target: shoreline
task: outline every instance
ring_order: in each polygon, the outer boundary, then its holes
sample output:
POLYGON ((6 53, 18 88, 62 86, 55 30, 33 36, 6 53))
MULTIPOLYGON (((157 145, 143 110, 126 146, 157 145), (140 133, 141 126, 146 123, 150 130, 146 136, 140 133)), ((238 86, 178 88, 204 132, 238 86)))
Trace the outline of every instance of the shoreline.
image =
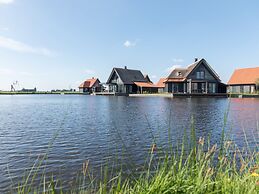
MULTIPOLYGON (((233 94, 224 93, 208 94, 185 94, 177 93, 179 94, 165 93, 155 93, 151 94, 130 94, 127 96, 132 97, 156 97, 175 98, 190 98, 194 97, 201 98, 259 98, 259 94, 237 94, 239 93, 233 94)), ((88 93, 74 92, 16 92, 0 91, 0 96, 3 95, 92 95, 88 93)), ((119 96, 126 96, 124 95, 116 95, 119 96)))

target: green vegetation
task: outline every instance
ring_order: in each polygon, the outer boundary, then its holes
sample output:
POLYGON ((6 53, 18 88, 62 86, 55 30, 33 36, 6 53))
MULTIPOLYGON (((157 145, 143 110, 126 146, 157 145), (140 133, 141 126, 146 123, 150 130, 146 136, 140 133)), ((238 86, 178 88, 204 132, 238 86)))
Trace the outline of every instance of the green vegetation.
MULTIPOLYGON (((108 171, 108 165, 101 169, 100 178, 96 178, 89 167, 89 161, 84 162, 82 170, 80 174, 77 178, 76 184, 72 186, 66 185, 60 180, 56 180, 44 174, 45 170, 41 173, 42 166, 48 159, 48 155, 55 141, 62 129, 58 130, 54 135, 45 154, 38 158, 33 166, 27 173, 23 180, 18 185, 14 186, 12 192, 21 194, 30 193, 101 193, 99 194, 114 193, 120 194, 125 193, 140 194, 173 193, 191 193, 195 194, 224 193, 242 194, 245 193, 250 194, 259 193, 259 147, 250 148, 244 132, 244 136, 246 145, 241 150, 231 139, 226 132, 226 127, 228 112, 224 115, 224 125, 221 133, 221 137, 216 144, 213 144, 209 135, 205 137, 197 137, 196 131, 192 119, 191 124, 191 129, 189 135, 184 129, 184 135, 182 140, 174 147, 171 138, 171 129, 168 130, 168 148, 160 148, 156 141, 155 137, 150 129, 153 139, 150 143, 150 149, 146 151, 148 156, 139 173, 133 168, 131 172, 126 174, 122 169, 123 163, 119 170, 112 169, 108 171), (40 178, 41 181, 36 183, 36 177, 40 178)), ((256 143, 259 136, 259 127, 257 123, 257 133, 253 135, 256 143)))
MULTIPOLYGON (((135 193, 221 193, 259 193, 259 156, 258 147, 253 151, 249 149, 240 150, 232 141, 226 139, 224 129, 222 132, 222 137, 219 144, 210 145, 210 137, 205 138, 201 137, 197 140, 194 128, 190 134, 185 136, 180 144, 175 148, 171 148, 165 153, 163 149, 159 149, 155 143, 151 144, 150 154, 147 164, 142 168, 146 169, 139 176, 133 175, 125 178, 122 171, 109 174, 108 170, 102 170, 102 177, 100 180, 94 179, 88 167, 90 161, 86 161, 83 165, 82 173, 78 185, 68 190, 62 189, 62 183, 53 178, 47 182, 44 174, 42 177, 42 183, 33 188, 33 182, 43 161, 47 159, 47 154, 33 166, 31 170, 21 183, 18 188, 17 192, 21 194, 33 192, 36 193, 135 193)), ((54 137, 52 143, 50 143, 50 147, 55 139, 54 137)))

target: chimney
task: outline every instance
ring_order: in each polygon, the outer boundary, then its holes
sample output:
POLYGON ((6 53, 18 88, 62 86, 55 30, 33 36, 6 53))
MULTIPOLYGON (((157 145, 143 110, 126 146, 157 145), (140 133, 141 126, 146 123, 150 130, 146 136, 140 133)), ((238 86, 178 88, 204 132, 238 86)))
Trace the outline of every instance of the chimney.
POLYGON ((127 66, 124 66, 124 69, 127 69, 127 66))
POLYGON ((94 77, 91 78, 94 79, 94 77))
POLYGON ((198 58, 195 58, 194 61, 197 62, 198 60, 198 58))

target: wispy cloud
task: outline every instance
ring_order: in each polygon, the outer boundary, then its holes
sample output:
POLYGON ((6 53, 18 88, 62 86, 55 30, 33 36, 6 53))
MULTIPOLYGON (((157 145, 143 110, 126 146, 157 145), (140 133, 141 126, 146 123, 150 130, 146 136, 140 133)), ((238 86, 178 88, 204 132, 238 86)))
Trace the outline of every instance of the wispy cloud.
POLYGON ((180 64, 184 62, 184 60, 180 58, 173 58, 172 61, 173 61, 173 65, 172 65, 165 70, 167 72, 171 72, 175 69, 177 68, 181 68, 183 66, 180 64))
POLYGON ((22 42, 17 41, 10 38, 4 37, 5 36, 0 36, 0 47, 15 51, 23 53, 29 53, 42 55, 49 56, 54 56, 55 54, 55 53, 46 48, 41 48, 33 47, 22 42))
POLYGON ((6 68, 0 68, 0 75, 3 76, 27 76, 25 77, 33 76, 33 74, 28 72, 22 71, 17 71, 12 69, 6 68))
POLYGON ((175 69, 177 68, 181 68, 183 66, 179 65, 172 65, 172 66, 167 68, 165 71, 167 72, 171 72, 175 69))
POLYGON ((0 29, 0 30, 5 31, 9 31, 9 28, 7 27, 3 27, 1 28, 0 29))
POLYGON ((128 48, 131 47, 132 47, 136 46, 137 42, 136 41, 132 42, 133 41, 126 40, 123 45, 128 48))
POLYGON ((90 75, 96 74, 95 73, 95 71, 90 69, 87 69, 83 72, 90 75))
POLYGON ((14 2, 14 0, 0 0, 0 4, 10 4, 14 2))
POLYGON ((173 58, 172 60, 173 62, 178 64, 179 63, 185 62, 184 61, 184 60, 180 58, 173 58))

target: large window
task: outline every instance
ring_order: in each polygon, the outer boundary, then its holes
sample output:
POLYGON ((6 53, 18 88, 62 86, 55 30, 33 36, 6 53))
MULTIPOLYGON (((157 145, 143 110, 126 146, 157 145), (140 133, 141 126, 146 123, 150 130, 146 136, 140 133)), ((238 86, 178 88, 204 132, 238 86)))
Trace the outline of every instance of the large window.
POLYGON ((216 93, 216 83, 209 83, 209 88, 208 89, 209 93, 216 93))
POLYGON ((205 72, 203 71, 200 71, 196 72, 196 78, 199 79, 204 79, 205 77, 205 72))

